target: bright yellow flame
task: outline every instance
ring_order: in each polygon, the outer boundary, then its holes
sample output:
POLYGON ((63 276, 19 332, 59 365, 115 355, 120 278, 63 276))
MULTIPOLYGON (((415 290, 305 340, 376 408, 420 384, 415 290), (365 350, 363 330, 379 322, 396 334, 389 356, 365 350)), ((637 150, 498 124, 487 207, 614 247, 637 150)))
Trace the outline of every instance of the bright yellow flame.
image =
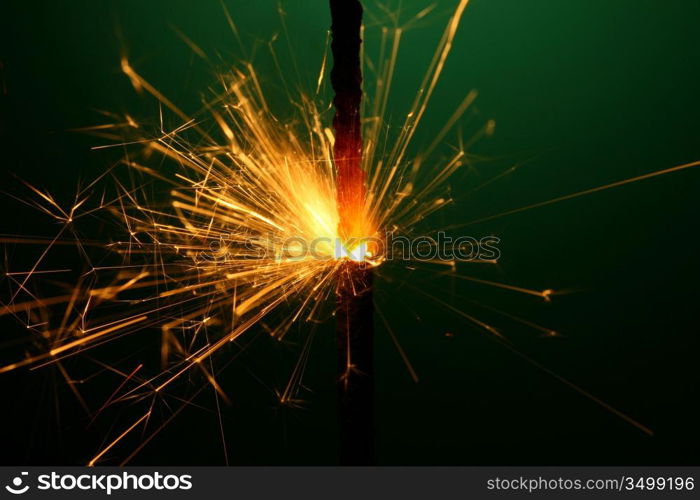
POLYGON ((376 262, 373 258, 373 254, 369 249, 369 243, 365 241, 361 241, 361 242, 352 246, 339 243, 334 253, 334 257, 337 259, 345 259, 357 262, 376 262))

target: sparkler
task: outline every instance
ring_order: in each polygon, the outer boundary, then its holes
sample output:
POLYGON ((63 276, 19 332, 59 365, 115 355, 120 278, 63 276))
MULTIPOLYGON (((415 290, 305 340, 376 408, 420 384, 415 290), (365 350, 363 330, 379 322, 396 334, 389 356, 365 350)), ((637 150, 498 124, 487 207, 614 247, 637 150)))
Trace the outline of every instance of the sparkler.
MULTIPOLYGON (((341 267, 337 288, 337 318, 341 451, 341 462, 348 464, 367 464, 372 462, 373 450, 373 321, 372 272, 365 262, 347 261, 341 267)), ((339 216, 339 233, 346 238, 357 238, 361 241, 371 233, 366 222, 365 205, 365 177, 361 165, 362 145, 360 121, 360 106, 362 94, 360 57, 362 10, 359 0, 331 0, 333 66, 331 80, 335 93, 334 104, 336 112, 333 122, 335 130, 334 156, 339 216)))
MULTIPOLYGON (((153 86, 124 58, 120 66, 136 90, 154 96, 162 107, 158 134, 144 134, 144 125, 127 115, 91 131, 128 150, 123 163, 137 180, 132 187, 114 177, 116 194, 98 193, 96 206, 90 206, 102 177, 79 191, 73 203, 66 208, 47 193, 31 186, 36 207, 61 224, 58 233, 48 240, 8 236, 3 242, 45 245, 32 268, 5 274, 14 288, 0 315, 14 315, 28 328, 31 352, 24 358, 0 365, 0 374, 24 367, 56 366, 77 396, 81 392, 63 366, 67 359, 90 355, 127 337, 158 328, 161 335, 161 362, 159 368, 131 358, 119 364, 99 363, 103 371, 119 379, 92 418, 119 403, 129 402, 142 411, 133 419, 120 425, 88 461, 91 466, 109 459, 119 450, 122 465, 129 462, 162 428, 205 389, 212 388, 218 401, 228 397, 217 376, 248 343, 247 334, 264 329, 277 339, 284 339, 293 324, 326 318, 328 305, 335 301, 339 354, 343 462, 369 463, 372 453, 372 279, 378 277, 387 255, 364 240, 390 230, 411 234, 419 222, 451 201, 446 189, 451 175, 470 160, 467 150, 479 137, 493 133, 492 121, 446 158, 436 158, 434 152, 477 97, 470 91, 422 153, 409 153, 409 147, 440 78, 468 0, 458 0, 413 103, 394 136, 385 132, 386 114, 403 27, 382 29, 379 60, 373 66, 373 95, 361 124, 360 26, 362 11, 358 0, 331 0, 334 63, 330 78, 335 91, 335 133, 326 125, 329 104, 321 92, 327 76, 324 58, 315 92, 294 95, 285 87, 296 110, 292 117, 275 114, 253 64, 244 61, 219 77, 219 88, 200 116, 189 116, 153 86), (47 254, 58 245, 74 245, 86 258, 88 269, 63 292, 54 296, 39 295, 31 288, 34 281, 63 269, 42 269, 47 254), (72 237, 80 220, 107 210, 125 231, 123 240, 103 242, 72 237), (121 260, 115 265, 100 265, 88 257, 93 247, 105 247, 121 260), (154 408, 178 404, 163 424, 153 424, 154 408), (141 432, 145 436, 132 451, 120 450, 127 437, 141 432), (166 196, 153 196, 152 186, 167 186, 166 196), (178 126, 167 128, 168 116, 177 117, 178 126), (192 379, 207 382, 192 391, 192 379)), ((700 165, 694 162, 507 211, 492 218, 540 207, 700 165)), ((293 407, 301 404, 299 392, 312 334, 307 332, 302 353, 286 387, 278 392, 279 403, 293 407)), ((510 349, 517 350, 497 328, 434 296, 435 304, 459 316, 510 349)), ((651 430, 526 356, 530 362, 647 434, 651 430)), ((558 291, 537 290, 460 275, 473 282, 550 300, 558 291)), ((493 312, 554 336, 557 332, 493 308, 493 312)), ((413 379, 416 375, 400 345, 396 343, 413 379)), ((459 273, 456 261, 447 261, 450 274, 459 273)), ((389 333, 394 335, 383 314, 377 310, 389 333)), ((425 16, 430 8, 416 14, 414 21, 425 16)), ((226 11, 234 35, 238 29, 226 11)), ((203 51, 187 40, 197 54, 203 51)))

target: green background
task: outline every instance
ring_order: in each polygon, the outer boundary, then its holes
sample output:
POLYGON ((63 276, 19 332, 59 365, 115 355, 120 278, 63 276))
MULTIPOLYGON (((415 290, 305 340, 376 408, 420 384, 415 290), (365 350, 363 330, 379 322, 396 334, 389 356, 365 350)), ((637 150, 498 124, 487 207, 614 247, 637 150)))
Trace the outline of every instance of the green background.
MULTIPOLYGON (((420 384, 412 383, 386 332, 377 324, 377 463, 391 464, 698 464, 698 273, 697 199, 700 169, 689 170, 471 226, 467 234, 500 236, 502 256, 499 266, 460 267, 460 273, 537 289, 567 289, 573 293, 554 297, 552 303, 419 270, 411 273, 397 265, 382 267, 375 296, 420 376, 420 384), (490 339, 486 334, 413 290, 412 285, 499 327, 524 353, 656 431, 651 438, 490 339), (557 328, 563 336, 549 339, 517 323, 505 321, 463 297, 557 328)), ((458 202, 427 222, 435 226, 456 224, 569 193, 700 159, 698 70, 700 3, 690 1, 612 0, 472 0, 416 144, 426 144, 469 89, 480 90, 476 106, 461 125, 467 137, 489 118, 496 120, 496 135, 475 145, 474 152, 484 159, 455 178, 451 189, 458 202), (523 164, 516 172, 473 193, 472 189, 514 164, 523 164)), ((102 140, 68 131, 105 121, 95 110, 127 112, 137 117, 158 117, 155 101, 136 95, 119 68, 119 55, 126 50, 136 69, 188 113, 200 107, 200 96, 214 80, 212 68, 197 58, 171 28, 175 26, 208 53, 217 69, 240 57, 218 1, 139 1, 3 2, 0 13, 2 90, 0 112, 2 191, 26 197, 10 173, 53 191, 59 199, 70 200, 79 179, 92 179, 119 158, 119 151, 89 151, 102 140)), ((229 462, 239 464, 336 464, 334 345, 332 325, 320 327, 305 382, 310 389, 304 411, 279 408, 270 389, 284 386, 296 348, 262 339, 222 379, 234 402, 224 412, 229 462)), ((99 449, 110 420, 86 429, 87 418, 56 371, 2 374, 4 424, 0 428, 2 463, 83 463, 99 449)), ((224 460, 213 397, 208 393, 173 422, 133 460, 133 464, 222 464, 224 460)), ((393 96, 396 115, 411 100, 455 1, 438 0, 436 11, 405 34, 393 96)), ((304 80, 314 82, 330 17, 324 0, 282 1, 304 80)), ((259 51, 281 25, 274 2, 226 2, 246 40, 260 39, 259 51)), ((55 225, 8 197, 3 197, 0 234, 53 235, 55 225)), ((23 326, 3 320, 1 332, 15 360, 23 326)), ((18 269, 31 252, 8 245, 5 262, 18 269)), ((401 7, 407 17, 429 3, 404 0, 401 7)), ((114 386, 97 384, 98 402, 114 386)), ((128 408, 118 416, 118 429, 128 422, 128 408)), ((367 0, 367 9, 383 19, 375 2, 367 0)))

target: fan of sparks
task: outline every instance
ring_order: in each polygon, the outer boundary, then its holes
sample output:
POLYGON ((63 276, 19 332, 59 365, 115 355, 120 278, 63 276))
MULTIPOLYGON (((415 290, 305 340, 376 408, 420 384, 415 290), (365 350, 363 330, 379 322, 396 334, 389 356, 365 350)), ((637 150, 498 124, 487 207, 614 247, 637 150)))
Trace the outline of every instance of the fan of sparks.
MULTIPOLYGON (((398 126, 390 128, 386 116, 402 34, 407 27, 425 17, 432 8, 419 12, 407 23, 381 28, 378 58, 366 58, 362 165, 366 175, 366 201, 355 215, 355 235, 341 234, 332 154, 334 142, 327 76, 330 55, 326 49, 314 89, 295 93, 283 84, 294 112, 283 116, 271 109, 262 79, 251 62, 240 63, 218 77, 218 90, 197 116, 191 118, 141 76, 126 57, 120 66, 137 91, 149 94, 160 103, 160 132, 149 135, 135 118, 126 115, 89 131, 112 141, 103 147, 122 147, 127 153, 119 168, 128 168, 132 186, 111 171, 79 191, 72 205, 65 207, 44 190, 31 186, 35 206, 60 223, 60 230, 47 243, 31 269, 6 273, 13 293, 0 307, 0 315, 14 315, 28 328, 28 356, 0 364, 0 374, 25 367, 59 366, 70 384, 72 380, 61 366, 68 357, 92 355, 94 349, 155 328, 161 331, 161 362, 159 368, 136 363, 130 371, 106 366, 121 377, 121 383, 95 414, 120 401, 146 401, 146 410, 111 437, 89 463, 100 463, 131 431, 148 425, 155 399, 197 371, 224 400, 227 392, 220 387, 211 358, 229 344, 262 327, 272 336, 282 340, 293 324, 323 319, 333 310, 334 284, 345 260, 355 260, 380 269, 385 260, 384 250, 363 238, 381 239, 387 231, 411 234, 414 226, 451 201, 448 188, 450 176, 470 161, 466 149, 480 137, 493 133, 494 123, 488 120, 472 139, 462 142, 446 157, 435 153, 477 97, 469 91, 430 144, 419 153, 411 150, 412 141, 440 78, 468 0, 460 0, 450 17, 412 105, 398 126), (62 293, 45 297, 34 291, 33 282, 62 271, 43 268, 47 255, 59 244, 75 244, 86 262, 86 271, 62 293), (119 241, 77 238, 80 219, 109 212, 119 241), (107 249, 118 263, 101 266, 92 262, 91 248, 107 249), (99 187, 106 182, 115 188, 113 197, 99 187), (178 124, 169 130, 164 123, 174 121, 178 124)), ((279 392, 280 402, 295 405, 301 376, 295 369, 288 386, 279 392)), ((462 276, 480 283, 538 296, 547 301, 555 292, 533 290, 462 276)), ((447 304, 439 303, 505 343, 497 329, 447 304)), ((695 165, 677 167, 537 204, 542 205, 695 165)), ((574 385, 570 386, 647 432, 644 427, 574 385)), ((10 244, 37 244, 32 237, 3 238, 10 244)), ((518 320, 551 336, 554 330, 518 320)), ((223 12, 235 35, 239 33, 227 12, 223 12)), ((412 377, 418 378, 399 346, 412 377)), ((198 55, 202 50, 185 38, 198 55)))

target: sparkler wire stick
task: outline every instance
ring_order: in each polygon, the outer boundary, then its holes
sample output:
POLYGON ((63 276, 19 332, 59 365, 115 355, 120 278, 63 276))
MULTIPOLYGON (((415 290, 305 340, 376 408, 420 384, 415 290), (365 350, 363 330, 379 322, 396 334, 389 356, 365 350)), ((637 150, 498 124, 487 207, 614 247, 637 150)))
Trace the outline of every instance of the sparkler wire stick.
MULTIPOLYGON (((365 263, 349 260, 343 263, 337 286, 337 306, 336 321, 339 377, 338 386, 340 438, 340 462, 346 465, 366 465, 373 462, 374 435, 373 414, 373 320, 372 271, 365 263)), ((335 93, 334 100, 335 114, 333 122, 335 133, 333 152, 336 174, 337 200, 339 216, 339 234, 345 239, 366 237, 364 224, 365 190, 365 174, 361 167, 362 140, 360 118, 360 107, 362 96, 362 78, 360 57, 362 16, 363 10, 359 0, 330 0, 333 66, 331 73, 331 83, 335 93)))

